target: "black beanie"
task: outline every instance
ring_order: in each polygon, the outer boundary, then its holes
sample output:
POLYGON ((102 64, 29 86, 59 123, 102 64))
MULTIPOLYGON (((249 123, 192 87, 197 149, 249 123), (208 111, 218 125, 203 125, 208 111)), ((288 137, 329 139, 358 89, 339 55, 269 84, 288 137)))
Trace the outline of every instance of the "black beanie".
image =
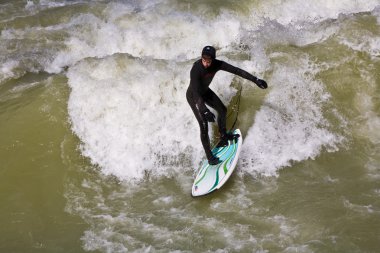
POLYGON ((210 46, 207 46, 203 48, 202 52, 202 56, 205 55, 209 56, 213 59, 217 58, 216 57, 216 51, 214 47, 210 46))

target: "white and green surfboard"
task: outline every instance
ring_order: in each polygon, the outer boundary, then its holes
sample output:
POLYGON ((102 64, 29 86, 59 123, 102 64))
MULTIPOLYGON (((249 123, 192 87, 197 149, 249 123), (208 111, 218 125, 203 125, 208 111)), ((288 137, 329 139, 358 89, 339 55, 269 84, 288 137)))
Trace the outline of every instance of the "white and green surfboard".
POLYGON ((193 184, 192 191, 192 196, 200 196, 205 195, 214 191, 222 187, 231 175, 236 166, 242 143, 242 136, 240 131, 241 130, 237 129, 232 133, 241 135, 238 139, 229 141, 228 146, 222 147, 216 147, 212 150, 213 154, 219 158, 222 162, 216 165, 210 165, 207 160, 203 162, 202 166, 197 175, 193 184))

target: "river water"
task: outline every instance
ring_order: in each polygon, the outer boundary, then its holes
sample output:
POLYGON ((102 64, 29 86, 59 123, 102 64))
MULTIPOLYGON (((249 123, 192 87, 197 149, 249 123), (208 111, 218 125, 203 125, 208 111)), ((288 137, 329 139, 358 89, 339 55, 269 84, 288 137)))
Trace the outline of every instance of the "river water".
MULTIPOLYGON (((300 1, 263 0, 243 1, 138 0, 112 1, 50 0, 2 1, 0 7, 0 252, 380 252, 380 0, 300 1), (269 88, 263 91, 248 81, 225 72, 218 72, 211 86, 228 107, 230 116, 227 124, 231 126, 237 114, 238 89, 242 87, 236 127, 241 129, 244 139, 238 165, 233 175, 221 190, 201 198, 191 198, 191 185, 204 154, 199 137, 199 128, 185 97, 191 67, 205 44, 217 47, 217 57, 268 81, 269 88)), ((217 130, 214 125, 210 130, 213 142, 217 141, 217 130)))

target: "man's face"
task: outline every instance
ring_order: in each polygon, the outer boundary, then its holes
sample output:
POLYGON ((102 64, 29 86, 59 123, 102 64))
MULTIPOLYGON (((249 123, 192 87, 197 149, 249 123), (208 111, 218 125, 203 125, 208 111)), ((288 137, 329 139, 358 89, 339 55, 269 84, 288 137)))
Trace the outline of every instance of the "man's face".
POLYGON ((210 67, 210 66, 212 62, 212 58, 207 56, 202 56, 202 65, 206 68, 210 67))

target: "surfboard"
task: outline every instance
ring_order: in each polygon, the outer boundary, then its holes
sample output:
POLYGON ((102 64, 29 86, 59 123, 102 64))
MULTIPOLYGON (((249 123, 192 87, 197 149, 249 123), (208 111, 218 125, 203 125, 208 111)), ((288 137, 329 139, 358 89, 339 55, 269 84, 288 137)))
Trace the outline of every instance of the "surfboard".
POLYGON ((220 147, 216 147, 212 149, 212 153, 219 158, 222 162, 216 165, 210 165, 207 160, 207 159, 203 162, 201 167, 197 174, 192 187, 192 197, 200 196, 208 194, 222 187, 226 182, 231 175, 235 168, 237 163, 243 139, 240 131, 241 130, 237 129, 232 133, 241 135, 238 139, 229 141, 228 146, 220 147))

